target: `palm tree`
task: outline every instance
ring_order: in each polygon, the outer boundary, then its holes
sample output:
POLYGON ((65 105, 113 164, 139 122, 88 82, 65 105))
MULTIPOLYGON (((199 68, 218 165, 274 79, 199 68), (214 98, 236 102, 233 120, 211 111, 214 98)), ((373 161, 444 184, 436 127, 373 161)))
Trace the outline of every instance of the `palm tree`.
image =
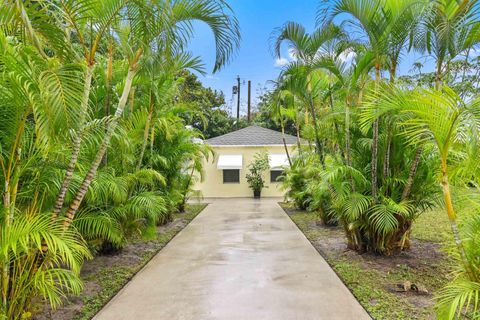
POLYGON ((294 97, 289 91, 280 90, 276 90, 273 94, 273 98, 271 102, 267 107, 271 117, 274 121, 280 124, 284 148, 287 156, 288 161, 290 166, 292 165, 291 157, 286 144, 285 133, 285 123, 287 120, 286 116, 291 105, 293 101, 294 97))
MULTIPOLYGON (((119 29, 118 36, 128 63, 128 70, 122 94, 119 100, 116 111, 108 125, 107 130, 96 155, 85 177, 66 212, 64 224, 66 229, 71 223, 96 173, 110 142, 111 137, 115 130, 122 115, 128 99, 134 78, 142 67, 143 57, 150 49, 150 45, 157 40, 168 40, 167 42, 180 39, 188 39, 191 35, 191 23, 195 20, 203 21, 209 26, 214 34, 217 51, 214 72, 227 63, 238 44, 239 38, 238 24, 235 18, 225 12, 231 8, 222 0, 215 1, 198 0, 194 1, 179 0, 175 1, 160 1, 154 4, 154 8, 130 3, 127 7, 127 13, 129 17, 130 28, 119 29), (160 13, 156 16, 151 15, 152 10, 160 13), (187 28, 177 28, 183 25, 187 28)), ((172 48, 168 47, 164 48, 169 58, 172 48)))
POLYGON ((454 91, 447 87, 443 87, 441 91, 433 89, 422 89, 406 93, 398 90, 384 96, 384 104, 412 117, 404 121, 404 133, 412 144, 432 143, 438 152, 440 162, 441 182, 447 214, 462 263, 470 276, 474 278, 474 272, 472 271, 459 234, 456 215, 451 195, 449 179, 449 165, 450 153, 455 143, 463 143, 465 135, 471 139, 477 138, 474 133, 480 126, 480 103, 477 99, 466 104, 454 91))
POLYGON ((79 270, 83 259, 90 257, 86 244, 76 230, 63 231, 45 212, 52 204, 49 200, 56 191, 52 191, 51 175, 58 167, 55 157, 64 155, 57 145, 62 142, 61 137, 80 114, 78 108, 83 85, 77 81, 82 75, 81 66, 69 64, 62 65, 58 59, 51 58, 47 61, 35 48, 20 42, 11 41, 2 33, 0 37, 0 99, 2 107, 0 111, 0 128, 2 135, 0 142, 0 183, 3 196, 0 211, 0 246, 1 250, 0 265, 0 293, 1 297, 0 314, 10 319, 17 319, 23 317, 32 297, 38 295, 48 299, 53 306, 59 305, 64 293, 78 293, 81 288, 79 277, 79 270), (50 256, 46 257, 40 254, 47 247, 51 248, 50 256))
MULTIPOLYGON (((369 62, 369 68, 361 68, 368 72, 372 68, 374 69, 375 89, 378 93, 381 79, 381 71, 388 62, 390 73, 390 80, 394 79, 399 58, 404 46, 410 30, 407 26, 413 25, 414 17, 416 12, 412 7, 413 1, 404 1, 400 2, 392 0, 336 0, 332 2, 327 2, 321 6, 318 12, 318 24, 325 25, 331 24, 334 18, 343 13, 349 14, 353 19, 346 20, 343 24, 347 28, 359 29, 364 33, 366 42, 365 46, 368 53, 364 56, 367 58, 363 64, 369 62)), ((380 119, 376 119, 373 123, 372 136, 372 153, 371 166, 372 196, 377 199, 378 189, 378 172, 377 167, 378 163, 379 123, 380 119)))
POLYGON ((157 127, 153 139, 153 148, 148 154, 148 161, 153 168, 163 174, 166 179, 167 191, 171 199, 174 208, 182 212, 190 194, 193 183, 198 179, 203 179, 202 163, 204 159, 208 160, 209 156, 212 152, 209 146, 198 142, 201 136, 200 132, 193 128, 184 129, 184 122, 177 116, 184 111, 178 108, 168 112, 166 116, 167 124, 162 121, 157 121, 157 127))
MULTIPOLYGON (((437 309, 439 318, 451 320, 455 319, 468 318, 474 319, 480 310, 480 301, 479 297, 480 291, 480 278, 479 273, 480 267, 478 259, 474 259, 479 256, 479 245, 478 241, 480 234, 480 220, 477 211, 469 215, 463 219, 463 225, 462 229, 463 239, 462 241, 468 255, 473 270, 476 271, 476 278, 471 278, 463 267, 463 263, 454 256, 455 261, 454 270, 455 277, 452 282, 448 284, 437 293, 437 309)), ((478 202, 474 204, 474 208, 478 210, 478 202)))
MULTIPOLYGON (((120 12, 125 6, 128 0, 95 1, 91 0, 79 2, 77 1, 63 0, 57 3, 46 1, 44 5, 47 13, 52 11, 46 7, 53 5, 60 10, 59 18, 52 18, 47 15, 42 15, 40 21, 47 20, 49 29, 45 26, 31 30, 29 21, 37 17, 38 5, 30 2, 28 6, 17 4, 18 18, 26 30, 30 30, 35 38, 39 34, 44 35, 46 39, 43 43, 52 43, 62 46, 60 53, 64 51, 70 53, 67 61, 77 60, 84 65, 85 71, 83 82, 84 86, 79 108, 79 116, 72 127, 76 129, 73 133, 72 150, 70 158, 61 187, 58 194, 53 211, 53 218, 57 217, 61 212, 70 183, 77 163, 82 141, 82 132, 87 118, 92 79, 95 65, 97 52, 104 38, 109 32, 111 27, 120 16, 120 12), (76 40, 80 51, 76 52, 80 57, 75 57, 73 53, 79 49, 74 49, 70 40, 73 36, 76 40), (64 25, 65 33, 58 33, 59 25, 64 25)), ((38 48, 40 52, 44 52, 46 45, 38 48)))
MULTIPOLYGON (((0 285, 2 302, 1 300, 0 314, 8 319, 20 319, 28 315, 25 309, 29 304, 32 297, 39 295, 48 300, 53 309, 61 303, 65 293, 78 294, 83 289, 79 275, 81 263, 84 258, 90 257, 90 253, 78 232, 72 229, 65 232, 59 225, 51 221, 50 217, 38 216, 31 218, 16 215, 14 220, 10 224, 6 223, 8 219, 3 213, 0 217, 1 225, 0 229, 1 235, 0 240, 1 254, 0 252, 2 279, 0 285), (31 249, 41 251, 45 244, 51 249, 47 260, 39 264, 37 254, 32 254, 31 249)), ((39 208, 31 208, 35 211, 39 208)))
MULTIPOLYGON (((477 35, 480 27, 480 22, 478 15, 480 8, 476 1, 463 1, 461 4, 455 1, 445 1, 436 1, 425 4, 424 16, 419 22, 414 25, 414 46, 421 51, 426 51, 434 57, 436 61, 435 78, 435 87, 438 91, 443 83, 444 74, 448 71, 449 64, 454 59, 462 52, 467 51, 466 58, 467 60, 471 47, 478 43, 480 39, 477 35)), ((407 182, 402 197, 407 200, 411 189, 423 148, 419 146, 414 157, 407 182)), ((422 65, 417 63, 414 67, 420 71, 422 65)))
MULTIPOLYGON (((315 134, 315 141, 317 149, 322 165, 324 165, 323 144, 320 139, 315 99, 319 94, 314 90, 318 88, 318 78, 313 74, 323 67, 323 70, 327 70, 320 61, 333 56, 335 49, 339 47, 342 42, 347 38, 340 28, 332 24, 327 25, 314 31, 312 34, 308 34, 303 26, 294 22, 288 22, 272 34, 273 44, 273 49, 277 57, 281 58, 281 47, 283 43, 287 43, 289 49, 298 61, 291 63, 283 72, 284 76, 288 76, 297 79, 293 81, 299 90, 298 94, 308 107, 312 117, 315 134), (303 89, 298 87, 303 85, 303 89)), ((340 53, 336 52, 337 56, 340 53)))
POLYGON ((158 113, 154 106, 171 105, 174 100, 174 96, 177 92, 178 86, 173 78, 181 71, 191 69, 203 74, 204 70, 199 58, 190 56, 190 54, 184 53, 182 55, 178 55, 169 59, 168 63, 161 54, 149 56, 146 61, 145 66, 138 76, 142 79, 138 82, 145 84, 145 91, 149 92, 148 97, 148 101, 145 101, 145 105, 148 105, 148 116, 145 125, 143 137, 143 141, 137 163, 137 170, 141 167, 147 145, 150 132, 151 121, 155 121, 155 117, 158 113))
POLYGON ((456 1, 454 0, 441 0, 429 2, 421 22, 416 29, 414 43, 416 49, 422 52, 426 52, 434 57, 436 66, 435 71, 435 86, 438 91, 444 80, 444 75, 449 72, 450 62, 460 54, 465 53, 468 59, 470 51, 480 40, 479 34, 480 26, 480 2, 473 0, 456 1))

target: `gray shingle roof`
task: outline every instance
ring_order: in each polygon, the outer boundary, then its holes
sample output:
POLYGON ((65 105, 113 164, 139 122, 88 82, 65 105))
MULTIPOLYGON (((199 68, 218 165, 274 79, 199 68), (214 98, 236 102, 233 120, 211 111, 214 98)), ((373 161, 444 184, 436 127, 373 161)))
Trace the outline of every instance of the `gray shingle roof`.
MULTIPOLYGON (((209 139, 204 142, 212 146, 251 146, 274 145, 283 145, 282 134, 279 132, 269 129, 254 125, 220 136, 209 139)), ((297 138, 294 136, 286 134, 285 136, 286 144, 291 145, 296 144, 297 138)))

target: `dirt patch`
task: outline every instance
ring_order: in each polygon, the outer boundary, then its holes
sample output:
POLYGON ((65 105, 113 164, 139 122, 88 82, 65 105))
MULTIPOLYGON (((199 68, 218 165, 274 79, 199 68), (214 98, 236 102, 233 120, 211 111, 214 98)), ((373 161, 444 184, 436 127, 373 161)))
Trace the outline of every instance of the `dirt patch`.
POLYGON ((58 320, 89 319, 119 291, 137 272, 181 230, 206 206, 202 205, 195 205, 187 209, 187 213, 179 214, 175 214, 174 220, 165 225, 157 227, 157 235, 156 239, 150 241, 146 241, 139 239, 134 240, 127 244, 121 251, 111 254, 97 256, 92 260, 86 261, 82 267, 81 273, 81 277, 84 282, 84 287, 80 295, 76 296, 69 296, 67 300, 60 308, 53 310, 42 302, 36 309, 44 309, 32 318, 38 320, 58 320))
POLYGON ((448 274, 447 257, 442 251, 442 245, 436 242, 412 239, 411 244, 411 249, 394 256, 383 256, 367 253, 360 254, 347 248, 344 231, 341 227, 328 227, 318 224, 314 214, 292 208, 288 206, 282 206, 286 212, 302 231, 321 255, 323 256, 371 315, 377 319, 435 319, 433 293, 446 283, 448 274), (405 292, 398 292, 397 285, 407 281, 426 290, 422 292, 409 290, 405 292))

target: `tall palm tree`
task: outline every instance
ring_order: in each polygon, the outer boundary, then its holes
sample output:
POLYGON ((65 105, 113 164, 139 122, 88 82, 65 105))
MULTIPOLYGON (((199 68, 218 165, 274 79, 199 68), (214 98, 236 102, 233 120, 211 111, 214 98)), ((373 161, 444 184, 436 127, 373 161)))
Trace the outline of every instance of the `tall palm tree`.
POLYGON ((467 135, 471 139, 479 139, 474 133, 480 128, 480 101, 476 100, 467 103, 461 99, 459 95, 447 87, 443 87, 441 91, 433 89, 420 89, 413 92, 402 92, 401 90, 387 91, 383 94, 382 101, 384 108, 395 109, 408 116, 403 122, 404 134, 410 143, 417 145, 427 143, 432 144, 438 152, 439 158, 439 168, 441 175, 441 182, 445 206, 460 257, 468 274, 474 279, 474 273, 467 258, 458 229, 457 220, 450 189, 449 174, 449 166, 450 154, 455 144, 462 143, 467 135))
POLYGON ((144 67, 139 74, 140 81, 144 86, 145 91, 149 92, 148 97, 148 101, 145 101, 145 105, 148 105, 148 116, 145 125, 143 137, 143 141, 137 163, 137 170, 141 167, 147 145, 150 132, 151 121, 155 121, 155 116, 162 110, 157 110, 159 105, 171 105, 174 100, 174 96, 178 91, 177 85, 175 81, 175 77, 180 71, 188 69, 194 70, 200 73, 204 73, 203 65, 198 57, 192 57, 188 52, 174 57, 170 57, 168 63, 161 54, 153 55, 148 57, 144 67))
POLYGON ((61 212, 70 183, 77 163, 82 141, 82 132, 87 118, 92 80, 94 70, 96 62, 95 58, 98 50, 104 40, 104 38, 109 32, 111 27, 120 17, 120 12, 125 6, 129 0, 87 1, 80 1, 62 0, 57 4, 61 11, 61 23, 67 25, 65 29, 67 32, 64 36, 65 41, 64 45, 68 48, 72 44, 67 40, 73 37, 78 38, 78 45, 82 49, 76 52, 81 56, 77 58, 84 64, 85 69, 83 94, 80 106, 80 115, 76 122, 76 129, 73 134, 72 151, 65 175, 57 197, 53 211, 53 218, 56 218, 61 212), (95 24, 95 28, 91 27, 95 24))
POLYGON ((60 137, 78 116, 78 107, 83 85, 77 81, 82 74, 81 66, 69 64, 62 65, 58 59, 52 57, 47 61, 36 49, 24 43, 12 41, 0 32, 0 99, 2 106, 0 110, 0 130, 2 134, 0 140, 0 187, 3 196, 0 208, 0 262, 0 314, 8 319, 17 319, 24 316, 25 309, 33 296, 39 295, 48 299, 53 306, 58 305, 65 292, 78 293, 81 288, 79 271, 82 260, 90 256, 86 245, 75 229, 64 231, 49 217, 43 214, 52 205, 48 200, 53 194, 49 176, 55 168, 55 156, 62 152, 57 145, 63 141, 60 137), (39 254, 46 247, 52 248, 48 260, 41 259, 39 254))
MULTIPOLYGON (((479 13, 480 8, 477 1, 462 1, 461 3, 454 1, 443 1, 424 2, 420 2, 423 7, 421 18, 412 26, 414 31, 412 44, 418 50, 429 53, 434 57, 436 66, 435 71, 435 87, 438 91, 443 84, 444 74, 448 72, 448 67, 451 61, 457 57, 461 53, 466 51, 466 58, 467 60, 471 48, 479 42, 478 31, 480 27, 479 13)), ((419 146, 416 151, 402 197, 402 198, 407 199, 410 193, 414 177, 416 173, 423 150, 422 146, 419 146)), ((420 71, 421 65, 417 64, 414 66, 420 71)))
MULTIPOLYGON (((106 133, 101 143, 98 151, 85 177, 73 199, 66 213, 64 224, 66 229, 71 224, 106 152, 112 136, 124 111, 130 92, 134 78, 143 65, 142 57, 150 51, 151 47, 156 41, 165 40, 172 43, 179 40, 186 41, 192 36, 192 22, 198 20, 206 23, 214 34, 217 52, 214 71, 218 70, 228 62, 237 46, 240 38, 237 19, 229 15, 231 8, 222 0, 213 1, 199 0, 194 1, 178 0, 176 1, 159 1, 154 3, 152 7, 135 3, 128 4, 126 12, 129 17, 129 28, 119 29, 118 34, 123 52, 128 62, 128 70, 122 94, 119 100, 116 111, 108 125, 106 133), (153 17, 151 12, 158 12, 153 17)), ((175 47, 163 48, 168 58, 175 47)), ((180 42, 180 47, 186 43, 180 42)))
POLYGON ((316 148, 315 149, 320 159, 322 166, 324 163, 325 152, 323 143, 320 136, 317 113, 318 103, 318 93, 316 90, 316 79, 313 74, 313 70, 309 66, 296 62, 294 63, 290 63, 283 71, 281 77, 283 82, 288 83, 291 89, 295 91, 295 96, 300 100, 302 105, 306 106, 305 119, 307 126, 308 124, 308 117, 307 113, 311 114, 312 119, 315 144, 316 148))
POLYGON ((463 53, 468 57, 472 48, 479 43, 480 39, 479 33, 480 27, 480 3, 475 0, 465 0, 461 1, 449 0, 429 1, 421 22, 415 30, 414 44, 417 50, 431 54, 435 60, 435 86, 438 91, 443 83, 445 74, 449 71, 450 62, 458 56, 463 53))
POLYGON ((72 143, 70 159, 66 169, 64 178, 59 190, 53 211, 53 218, 57 217, 61 212, 76 166, 81 149, 82 133, 87 119, 92 80, 96 59, 97 52, 101 46, 104 39, 109 33, 111 27, 120 19, 120 12, 129 0, 119 0, 97 1, 92 0, 80 1, 65 0, 57 1, 48 0, 37 2, 4 1, 7 7, 11 9, 8 22, 13 25, 18 25, 20 30, 29 35, 27 38, 35 45, 40 53, 44 55, 45 51, 53 49, 56 54, 67 62, 80 62, 84 68, 83 82, 84 86, 81 100, 79 104, 79 116, 72 125, 72 143), (72 37, 75 41, 71 41, 72 37))
MULTIPOLYGON (((322 164, 324 163, 323 146, 319 134, 318 121, 315 98, 319 96, 318 92, 314 92, 319 83, 318 77, 313 74, 322 68, 322 64, 318 61, 340 54, 336 50, 340 45, 347 38, 340 28, 332 24, 326 25, 309 34, 303 26, 294 22, 289 22, 280 28, 276 29, 272 35, 273 43, 272 47, 276 56, 281 57, 281 53, 282 44, 286 43, 289 51, 291 51, 297 60, 289 65, 283 73, 291 77, 297 78, 296 85, 302 85, 301 79, 303 78, 303 88, 298 92, 308 107, 312 117, 315 134, 315 139, 316 145, 322 164)), ((327 67, 322 69, 326 71, 327 67)))
MULTIPOLYGON (((380 89, 381 71, 388 63, 390 66, 390 75, 392 80, 394 79, 399 57, 407 38, 407 35, 410 30, 405 28, 405 24, 410 25, 415 12, 412 8, 413 1, 375 0, 336 0, 331 2, 327 2, 320 7, 317 15, 318 25, 328 25, 339 15, 343 13, 350 15, 353 19, 347 19, 342 23, 345 29, 361 30, 364 35, 365 46, 368 52, 364 57, 369 57, 366 61, 370 62, 370 68, 364 69, 365 71, 374 70, 375 91, 380 89)), ((376 119, 373 123, 372 134, 372 153, 371 168, 372 196, 377 199, 378 191, 378 161, 379 123, 380 119, 376 119)))
POLYGON ((280 124, 284 148, 287 156, 288 161, 290 166, 292 165, 292 161, 287 146, 285 136, 285 123, 287 120, 286 114, 288 113, 288 109, 292 107, 292 104, 294 97, 290 92, 282 90, 276 90, 273 94, 273 98, 271 102, 267 107, 268 112, 274 121, 280 124))

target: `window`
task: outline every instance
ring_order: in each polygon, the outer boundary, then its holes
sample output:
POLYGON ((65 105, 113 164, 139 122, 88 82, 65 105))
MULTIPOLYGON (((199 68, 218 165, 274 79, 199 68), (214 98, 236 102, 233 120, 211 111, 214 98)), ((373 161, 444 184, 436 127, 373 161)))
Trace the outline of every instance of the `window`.
POLYGON ((240 181, 240 170, 238 169, 226 169, 224 170, 223 171, 223 183, 239 183, 240 181))
POLYGON ((270 182, 273 183, 278 182, 278 178, 283 175, 283 171, 281 170, 273 170, 271 171, 270 172, 270 182))

